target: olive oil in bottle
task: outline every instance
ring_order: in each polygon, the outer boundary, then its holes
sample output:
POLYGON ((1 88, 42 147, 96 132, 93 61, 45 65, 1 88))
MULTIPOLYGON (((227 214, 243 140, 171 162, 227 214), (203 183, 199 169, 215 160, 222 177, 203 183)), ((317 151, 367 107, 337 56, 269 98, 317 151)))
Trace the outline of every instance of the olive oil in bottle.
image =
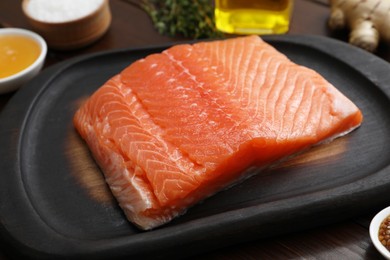
POLYGON ((215 0, 215 17, 217 29, 223 32, 238 34, 282 34, 287 32, 289 28, 290 18, 292 10, 293 0, 215 0))

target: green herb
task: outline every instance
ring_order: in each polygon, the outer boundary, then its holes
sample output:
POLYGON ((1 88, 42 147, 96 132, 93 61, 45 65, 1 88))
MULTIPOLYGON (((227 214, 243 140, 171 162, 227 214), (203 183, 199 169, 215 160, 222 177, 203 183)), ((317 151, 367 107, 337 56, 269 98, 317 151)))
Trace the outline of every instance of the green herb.
POLYGON ((211 0, 164 0, 166 1, 158 0, 141 0, 141 6, 150 16, 156 29, 162 34, 172 36, 176 36, 180 35, 185 37, 194 39, 209 38, 219 38, 223 37, 223 33, 222 33, 216 29, 214 21, 214 8, 211 0))

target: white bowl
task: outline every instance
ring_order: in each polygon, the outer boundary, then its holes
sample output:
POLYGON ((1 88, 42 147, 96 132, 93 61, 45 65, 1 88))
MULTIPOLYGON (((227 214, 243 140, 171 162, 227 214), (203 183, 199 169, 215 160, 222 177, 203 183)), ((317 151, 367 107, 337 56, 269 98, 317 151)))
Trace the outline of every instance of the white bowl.
POLYGON ((2 94, 16 90, 31 79, 38 74, 42 67, 47 53, 47 45, 44 39, 39 35, 31 31, 23 29, 15 28, 5 28, 0 30, 0 35, 19 35, 31 38, 39 44, 40 48, 40 53, 37 59, 29 66, 23 70, 17 73, 10 76, 4 78, 0 78, 0 94, 2 94))
POLYGON ((389 206, 378 213, 371 221, 369 231, 371 239, 374 245, 377 249, 386 259, 390 259, 390 252, 386 247, 382 245, 378 237, 379 228, 383 220, 390 215, 390 206, 389 206))

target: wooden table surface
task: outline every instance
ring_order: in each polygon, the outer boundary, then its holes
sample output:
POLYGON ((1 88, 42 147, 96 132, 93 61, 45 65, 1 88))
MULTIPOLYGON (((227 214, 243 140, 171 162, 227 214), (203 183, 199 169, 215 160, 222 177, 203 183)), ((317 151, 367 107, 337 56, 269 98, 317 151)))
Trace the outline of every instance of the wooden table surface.
MULTIPOLYGON (((359 216, 347 221, 304 231, 277 237, 267 240, 254 241, 249 243, 241 244, 237 240, 237 245, 225 249, 207 253, 201 258, 210 259, 376 259, 381 258, 369 239, 368 228, 369 223, 375 212, 371 214, 359 216)), ((179 38, 172 38, 160 35, 155 31, 151 22, 146 14, 140 9, 122 0, 111 0, 110 2, 113 19, 109 31, 97 42, 87 47, 78 50, 65 52, 49 50, 45 63, 45 67, 79 55, 112 49, 152 45, 183 40, 179 38)), ((305 34, 324 35, 345 41, 347 37, 347 32, 332 33, 327 28, 327 21, 330 9, 325 0, 296 0, 289 34, 305 34)), ((0 23, 4 26, 30 28, 21 11, 21 0, 0 0, 0 23)), ((381 44, 376 55, 390 62, 390 47, 385 44, 381 44)), ((14 93, 0 95, 0 112, 14 94, 14 93)), ((5 253, 6 249, 0 243, 0 259, 8 259, 13 257, 5 253)))

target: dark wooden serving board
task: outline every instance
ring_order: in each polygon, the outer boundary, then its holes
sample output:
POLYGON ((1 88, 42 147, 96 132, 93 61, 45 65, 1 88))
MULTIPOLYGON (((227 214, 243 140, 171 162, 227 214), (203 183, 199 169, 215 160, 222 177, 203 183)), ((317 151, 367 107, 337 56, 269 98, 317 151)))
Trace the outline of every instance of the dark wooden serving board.
POLYGON ((66 257, 105 258, 138 256, 147 257, 185 256, 248 240, 268 237, 338 221, 390 204, 389 194, 390 188, 390 65, 371 54, 338 41, 316 36, 289 36, 264 36, 267 41, 296 62, 316 70, 331 82, 360 107, 364 115, 364 121, 361 127, 352 133, 331 143, 319 146, 278 166, 260 173, 254 177, 227 190, 221 192, 192 208, 183 216, 160 228, 146 232, 140 231, 127 221, 105 184, 101 173, 92 159, 87 148, 72 126, 72 117, 81 102, 109 78, 134 61, 149 54, 162 51, 166 46, 106 52, 73 59, 45 70, 41 75, 20 90, 9 103, 0 116, 0 237, 16 255, 35 257, 66 257))

